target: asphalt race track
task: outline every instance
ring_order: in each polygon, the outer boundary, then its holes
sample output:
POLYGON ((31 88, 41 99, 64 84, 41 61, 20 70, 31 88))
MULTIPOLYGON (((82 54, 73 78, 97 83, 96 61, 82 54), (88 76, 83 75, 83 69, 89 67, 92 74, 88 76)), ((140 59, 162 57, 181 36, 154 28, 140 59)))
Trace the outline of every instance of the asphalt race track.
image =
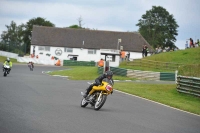
POLYGON ((188 113, 171 108, 146 100, 115 91, 112 95, 108 97, 106 102, 102 108, 98 111, 93 110, 93 108, 89 106, 85 108, 81 108, 80 105, 81 97, 80 92, 85 90, 88 86, 87 81, 73 81, 63 77, 56 77, 43 74, 42 71, 47 71, 65 69, 61 67, 49 66, 36 66, 33 71, 30 71, 26 65, 18 65, 14 64, 11 73, 6 77, 3 76, 3 71, 0 72, 0 133, 200 133, 200 116, 188 113))

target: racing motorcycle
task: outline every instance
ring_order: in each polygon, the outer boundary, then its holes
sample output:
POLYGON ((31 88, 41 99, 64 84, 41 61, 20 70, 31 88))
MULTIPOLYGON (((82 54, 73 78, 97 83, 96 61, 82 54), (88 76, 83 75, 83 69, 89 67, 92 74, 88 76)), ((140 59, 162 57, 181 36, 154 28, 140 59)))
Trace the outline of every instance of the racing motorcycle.
MULTIPOLYGON (((87 97, 82 99, 81 102, 81 107, 85 107, 89 104, 91 104, 94 108, 94 110, 98 110, 103 106, 106 101, 108 95, 112 94, 113 90, 113 85, 112 81, 107 78, 105 78, 102 82, 102 84, 98 86, 93 86, 92 90, 89 93, 87 97)), ((86 93, 82 92, 81 93, 82 96, 86 93)))
POLYGON ((29 63, 28 66, 30 68, 30 72, 31 70, 32 72, 34 67, 33 64, 29 63))
POLYGON ((10 66, 8 65, 4 65, 3 68, 4 76, 8 76, 6 75, 10 73, 9 72, 10 66))

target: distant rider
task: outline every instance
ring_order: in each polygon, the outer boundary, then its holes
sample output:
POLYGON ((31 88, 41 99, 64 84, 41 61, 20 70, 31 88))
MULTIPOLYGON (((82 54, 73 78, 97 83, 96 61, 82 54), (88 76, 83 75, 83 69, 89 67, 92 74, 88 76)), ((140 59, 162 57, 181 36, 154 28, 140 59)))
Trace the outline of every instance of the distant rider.
POLYGON ((92 89, 93 86, 97 86, 101 85, 102 82, 104 78, 109 78, 107 79, 111 80, 111 81, 114 85, 114 82, 112 78, 113 74, 113 72, 112 71, 108 71, 106 72, 97 78, 96 78, 94 83, 89 86, 86 90, 86 92, 83 96, 85 99, 87 97, 89 93, 92 89))
POLYGON ((12 63, 8 57, 7 59, 4 63, 3 66, 7 65, 11 67, 8 69, 8 75, 10 72, 12 67, 12 63))
POLYGON ((31 67, 34 68, 34 64, 31 60, 28 64, 29 67, 33 66, 31 67))

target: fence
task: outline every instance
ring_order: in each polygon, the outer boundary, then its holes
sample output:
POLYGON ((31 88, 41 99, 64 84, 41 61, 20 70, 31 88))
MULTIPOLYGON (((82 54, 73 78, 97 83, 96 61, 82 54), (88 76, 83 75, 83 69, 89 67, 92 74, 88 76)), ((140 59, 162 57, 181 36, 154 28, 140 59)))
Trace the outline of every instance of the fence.
POLYGON ((193 77, 181 76, 177 76, 177 91, 180 92, 181 92, 194 95, 197 96, 199 96, 200 98, 200 78, 193 77))
POLYGON ((90 62, 86 61, 82 61, 68 60, 64 60, 63 62, 63 66, 94 66, 97 64, 93 61, 90 62))
POLYGON ((128 61, 126 64, 129 66, 134 66, 145 67, 157 69, 163 68, 162 69, 174 71, 178 69, 179 66, 184 65, 179 63, 163 62, 155 61, 143 59, 134 59, 134 61, 128 61))
MULTIPOLYGON (((125 76, 130 78, 134 78, 144 80, 155 80, 170 81, 175 81, 176 77, 175 71, 174 73, 162 72, 157 72, 147 71, 133 70, 121 68, 114 67, 110 67, 110 70, 113 71, 114 75, 125 76)), ((103 73, 103 69, 102 67, 98 67, 98 74, 102 74, 103 73)))

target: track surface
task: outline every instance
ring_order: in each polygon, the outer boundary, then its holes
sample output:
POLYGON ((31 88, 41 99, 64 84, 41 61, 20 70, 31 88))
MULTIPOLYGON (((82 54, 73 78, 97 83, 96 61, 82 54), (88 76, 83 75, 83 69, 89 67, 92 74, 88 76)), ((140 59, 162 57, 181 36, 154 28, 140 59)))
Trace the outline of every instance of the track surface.
POLYGON ((50 76, 42 73, 42 71, 60 70, 62 67, 46 66, 36 66, 34 71, 30 71, 26 65, 14 65, 14 66, 11 72, 7 77, 3 77, 3 71, 0 72, 0 98, 0 133, 200 133, 200 117, 196 115, 191 114, 177 110, 142 99, 115 91, 113 95, 108 96, 107 100, 103 107, 98 111, 93 110, 93 108, 89 106, 85 108, 81 108, 80 105, 81 97, 80 92, 85 90, 87 87, 87 81, 77 81, 67 80, 67 78, 50 76))

